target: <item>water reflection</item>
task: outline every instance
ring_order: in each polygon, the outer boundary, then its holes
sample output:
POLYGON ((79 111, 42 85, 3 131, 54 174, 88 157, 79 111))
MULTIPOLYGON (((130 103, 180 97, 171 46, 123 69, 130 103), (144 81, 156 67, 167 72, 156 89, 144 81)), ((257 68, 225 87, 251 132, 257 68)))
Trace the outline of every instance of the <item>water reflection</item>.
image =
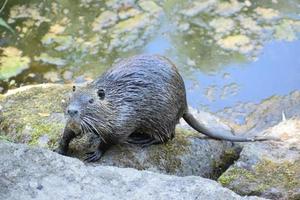
MULTIPOLYGON (((200 102, 211 110, 215 111, 232 106, 238 102, 258 102, 275 94, 286 95, 292 91, 300 88, 300 59, 299 55, 300 49, 300 40, 292 42, 274 42, 268 43, 264 48, 261 55, 257 61, 243 64, 230 64, 214 75, 207 75, 199 71, 195 71, 197 82, 201 87, 196 88, 192 90, 188 90, 188 95, 189 103, 194 107, 199 107, 200 102), (225 98, 221 98, 222 94, 222 87, 232 83, 237 84, 240 88, 238 92, 233 96, 229 95, 225 98), (215 87, 215 95, 216 97, 213 102, 209 97, 204 95, 206 88, 215 87), (224 74, 229 74, 229 78, 224 78, 224 74), (197 98, 197 102, 193 100, 197 98)), ((195 81, 186 80, 186 87, 191 89, 195 85, 195 81)))

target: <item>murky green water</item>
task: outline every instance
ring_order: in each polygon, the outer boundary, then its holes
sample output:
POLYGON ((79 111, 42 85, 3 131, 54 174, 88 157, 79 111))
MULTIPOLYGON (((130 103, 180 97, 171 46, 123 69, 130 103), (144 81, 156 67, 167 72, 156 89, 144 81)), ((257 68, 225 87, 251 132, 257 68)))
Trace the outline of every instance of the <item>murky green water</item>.
POLYGON ((185 80, 189 104, 193 107, 215 111, 234 105, 238 102, 256 102, 276 94, 287 94, 294 90, 300 89, 300 42, 299 38, 300 26, 300 1, 296 0, 283 1, 277 0, 260 1, 212 0, 187 1, 171 0, 160 1, 130 0, 119 1, 115 0, 102 1, 98 0, 62 0, 58 1, 42 0, 31 0, 25 1, 9 0, 4 10, 0 15, 15 31, 15 34, 0 26, 0 44, 1 48, 0 61, 0 86, 4 92, 8 89, 22 85, 49 82, 78 82, 93 78, 108 68, 116 59, 140 53, 157 53, 167 56, 176 63, 185 80))

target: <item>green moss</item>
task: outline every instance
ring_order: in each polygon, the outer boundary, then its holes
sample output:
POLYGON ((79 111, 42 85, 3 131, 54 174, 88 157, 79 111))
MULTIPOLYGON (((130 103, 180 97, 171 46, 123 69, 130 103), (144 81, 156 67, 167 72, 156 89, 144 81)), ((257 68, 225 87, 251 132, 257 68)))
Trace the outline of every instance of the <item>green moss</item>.
POLYGON ((242 168, 232 167, 219 177, 218 181, 224 186, 227 186, 234 181, 240 177, 242 177, 246 179, 247 181, 251 181, 255 180, 255 177, 252 172, 251 172, 247 170, 242 168))
POLYGON ((240 151, 240 149, 236 149, 232 148, 230 149, 226 149, 222 155, 220 159, 214 160, 212 165, 213 167, 213 176, 209 178, 215 180, 227 169, 232 165, 234 161, 238 159, 240 151))
POLYGON ((219 177, 218 181, 224 186, 228 187, 238 193, 242 195, 260 195, 264 191, 268 190, 272 188, 276 188, 283 191, 291 191, 295 189, 300 187, 300 178, 299 180, 300 172, 300 161, 290 162, 286 161, 278 163, 272 161, 267 159, 263 159, 263 160, 253 167, 253 170, 247 170, 243 168, 233 167, 228 170, 223 174, 219 177), (246 187, 248 189, 242 189, 246 187))
POLYGON ((52 148, 56 145, 60 134, 62 129, 64 128, 64 124, 60 124, 54 123, 55 124, 47 123, 46 124, 42 124, 36 125, 38 124, 33 125, 33 130, 31 133, 31 139, 28 144, 34 146, 38 144, 38 140, 41 136, 46 135, 49 137, 48 147, 51 148, 52 148))
POLYGON ((167 173, 175 173, 177 170, 181 165, 181 161, 179 157, 180 155, 184 155, 188 150, 187 148, 189 143, 188 138, 195 135, 195 132, 190 131, 181 129, 177 129, 176 131, 176 135, 174 139, 162 145, 156 145, 149 148, 153 148, 150 152, 149 158, 148 162, 149 162, 156 166, 163 166, 167 173))
POLYGON ((296 187, 300 187, 300 182, 299 178, 300 174, 300 161, 292 162, 285 161, 280 163, 276 163, 271 161, 271 160, 264 159, 259 164, 255 166, 255 170, 257 178, 259 177, 263 177, 263 183, 267 186, 274 186, 283 187, 288 190, 296 187))
POLYGON ((6 97, 0 101, 3 107, 2 112, 2 121, 0 125, 1 135, 8 138, 14 142, 25 143, 32 145, 36 145, 39 138, 43 135, 47 135, 49 139, 48 147, 53 147, 62 131, 64 125, 61 119, 63 111, 62 100, 66 98, 66 93, 70 90, 69 86, 55 85, 51 86, 47 86, 46 88, 38 87, 31 88, 6 97))
POLYGON ((0 133, 0 140, 8 141, 12 141, 10 140, 12 139, 2 133, 0 133))

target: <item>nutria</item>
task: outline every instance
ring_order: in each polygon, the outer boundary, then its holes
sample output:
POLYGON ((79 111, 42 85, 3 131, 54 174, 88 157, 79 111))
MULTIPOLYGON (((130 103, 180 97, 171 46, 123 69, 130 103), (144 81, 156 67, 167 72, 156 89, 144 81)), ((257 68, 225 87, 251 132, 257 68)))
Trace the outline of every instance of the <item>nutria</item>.
POLYGON ((164 143, 173 138, 175 134, 175 127, 181 117, 192 127, 199 132, 215 139, 242 142, 267 140, 262 138, 247 138, 210 131, 205 126, 198 122, 188 110, 184 83, 174 64, 165 57, 156 55, 141 55, 122 60, 114 65, 111 69, 86 86, 81 88, 77 88, 73 87, 73 93, 66 111, 68 117, 68 121, 64 131, 63 136, 59 143, 58 153, 66 155, 69 143, 75 136, 81 133, 92 132, 99 136, 99 144, 95 152, 92 152, 85 161, 92 162, 98 160, 103 154, 112 144, 123 143, 131 143, 140 144, 144 146, 155 144, 164 143))

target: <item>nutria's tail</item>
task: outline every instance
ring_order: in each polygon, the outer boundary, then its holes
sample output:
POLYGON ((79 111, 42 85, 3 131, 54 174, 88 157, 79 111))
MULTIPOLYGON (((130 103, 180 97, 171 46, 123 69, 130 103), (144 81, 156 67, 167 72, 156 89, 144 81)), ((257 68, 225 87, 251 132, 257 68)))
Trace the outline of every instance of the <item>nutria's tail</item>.
POLYGON ((236 142, 248 142, 259 141, 263 141, 273 139, 271 138, 251 138, 243 137, 232 135, 225 134, 216 132, 214 133, 208 130, 205 126, 195 119, 193 115, 187 111, 183 116, 184 120, 193 128, 199 132, 203 134, 212 138, 220 140, 224 140, 236 142))

